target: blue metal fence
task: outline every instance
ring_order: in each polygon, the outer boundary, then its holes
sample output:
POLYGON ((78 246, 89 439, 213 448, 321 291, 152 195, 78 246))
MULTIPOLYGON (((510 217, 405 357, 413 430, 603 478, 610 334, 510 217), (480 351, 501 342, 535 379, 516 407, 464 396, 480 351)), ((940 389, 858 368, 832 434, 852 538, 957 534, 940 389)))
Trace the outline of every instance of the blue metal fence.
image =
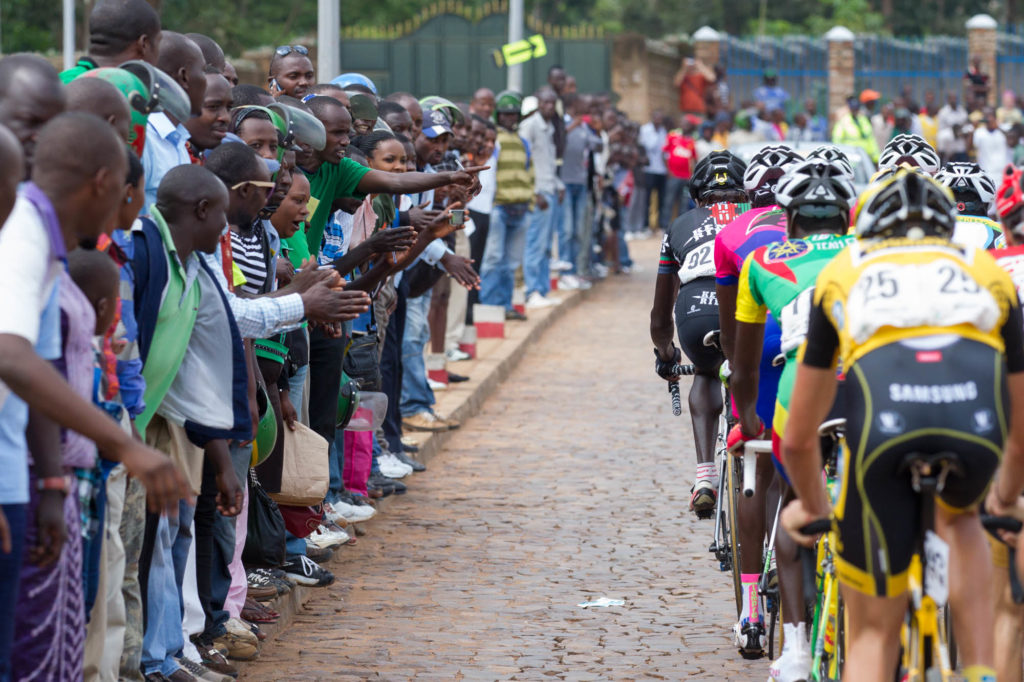
POLYGON ((855 44, 856 56, 855 85, 857 89, 869 88, 879 91, 885 98, 899 95, 905 86, 909 86, 917 102, 921 102, 926 91, 934 91, 938 99, 942 102, 942 92, 952 89, 960 92, 962 79, 967 63, 967 40, 963 38, 941 36, 925 38, 919 41, 865 36, 857 39, 855 44))
POLYGON ((792 111, 802 107, 803 99, 810 97, 818 100, 820 109, 824 110, 827 87, 827 74, 828 54, 826 41, 804 36, 790 36, 778 38, 761 38, 741 39, 730 36, 723 40, 721 58, 727 68, 729 80, 737 108, 752 99, 754 90, 762 84, 764 69, 775 69, 778 75, 778 84, 790 94, 788 109, 792 111))
POLYGON ((1019 94, 1024 93, 1024 38, 1020 35, 1001 34, 998 41, 997 62, 997 84, 1003 90, 1011 90, 1019 94))

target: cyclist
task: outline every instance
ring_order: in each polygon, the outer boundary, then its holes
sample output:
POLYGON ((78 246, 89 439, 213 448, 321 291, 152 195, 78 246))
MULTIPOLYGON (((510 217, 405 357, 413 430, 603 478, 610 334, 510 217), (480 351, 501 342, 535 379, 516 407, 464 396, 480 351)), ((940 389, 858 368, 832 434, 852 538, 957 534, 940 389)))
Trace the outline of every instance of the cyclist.
MULTIPOLYGON (((1024 607, 1013 602, 1008 569, 1010 557, 1007 545, 989 536, 992 552, 993 578, 990 584, 994 610, 993 627, 993 645, 998 679, 1013 682, 1022 680, 1022 636, 1024 632, 1024 607)), ((1001 221, 1007 247, 990 251, 999 266, 1009 274, 1017 289, 1019 297, 1024 291, 1024 172, 1010 165, 1006 170, 995 200, 996 211, 1001 221)), ((997 499, 988 499, 986 503, 987 512, 1003 515, 1011 511, 1002 509, 997 499)), ((993 487, 989 495, 994 495, 997 488, 993 487)), ((1018 547, 1018 560, 1023 555, 1018 547)), ((1021 575, 1021 565, 1016 569, 1021 575)))
POLYGON ((822 270, 816 283, 806 339, 800 357, 782 449, 786 470, 799 498, 784 509, 783 525, 800 543, 811 547, 813 538, 799 534, 799 527, 832 511, 822 479, 817 425, 827 416, 835 392, 837 360, 845 371, 846 446, 841 487, 835 512, 839 541, 836 561, 847 617, 846 681, 892 678, 899 654, 899 632, 907 606, 907 572, 919 532, 919 503, 899 465, 907 454, 952 451, 960 455, 964 476, 948 478, 936 506, 935 529, 950 545, 950 597, 958 645, 968 682, 994 679, 991 629, 992 607, 986 593, 992 570, 977 508, 999 462, 1006 430, 1012 423, 1008 455, 1015 468, 1024 456, 1024 354, 1021 309, 1011 280, 988 253, 953 244, 953 201, 950 191, 925 175, 900 169, 867 190, 855 222, 857 239, 822 270), (1003 396, 1007 382, 1014 399, 1010 413, 1003 396))
POLYGON ((653 306, 651 312, 651 338, 655 345, 656 371, 668 381, 679 381, 670 372, 671 366, 681 360, 681 352, 672 342, 673 306, 679 343, 696 370, 689 394, 689 410, 692 422, 697 458, 697 469, 689 507, 700 517, 706 518, 713 513, 718 489, 718 472, 713 458, 719 416, 723 407, 719 378, 723 356, 717 348, 705 346, 703 340, 707 333, 718 329, 718 309, 714 279, 713 240, 722 228, 748 207, 743 185, 744 162, 728 151, 716 151, 711 153, 698 163, 691 178, 690 191, 698 207, 681 215, 671 224, 662 244, 653 306))
POLYGON ((1000 225, 988 217, 995 195, 995 185, 978 164, 971 162, 949 162, 935 174, 935 179, 952 191, 956 205, 957 220, 952 241, 960 245, 983 249, 999 248, 1005 245, 1000 225))
MULTIPOLYGON (((837 160, 831 163, 809 160, 792 167, 780 181, 776 191, 776 200, 786 211, 788 240, 758 248, 745 260, 739 283, 736 311, 737 325, 731 383, 740 424, 748 434, 760 431, 761 425, 755 409, 758 393, 758 370, 763 344, 764 325, 768 311, 779 321, 781 328, 781 350, 787 358, 779 385, 772 429, 776 464, 785 478, 779 459, 778 444, 784 433, 790 392, 796 371, 796 353, 805 336, 816 276, 854 237, 847 235, 850 211, 855 195, 851 169, 837 160)), ((801 568, 795 544, 784 532, 776 535, 775 555, 782 607, 784 648, 770 669, 770 682, 788 682, 806 679, 810 671, 811 653, 807 639, 801 568)), ((787 485, 783 484, 783 503, 793 499, 787 485)))
POLYGON ((934 148, 923 138, 914 134, 900 134, 892 138, 884 147, 879 157, 878 166, 879 170, 894 169, 904 164, 920 168, 929 175, 934 175, 940 170, 940 159, 934 148))
MULTIPOLYGON (((791 149, 783 146, 770 146, 763 149, 751 159, 744 174, 744 187, 753 207, 726 226, 715 238, 716 291, 719 304, 720 341, 726 359, 732 359, 738 281, 744 258, 756 248, 783 240, 786 229, 786 213, 775 203, 775 190, 778 182, 789 167, 803 159, 791 149)), ((741 616, 734 627, 734 641, 743 656, 759 657, 766 644, 764 622, 760 613, 757 585, 761 569, 760 551, 740 552, 740 567, 742 598, 741 616)), ((741 547, 760 547, 765 533, 765 492, 772 480, 773 472, 769 457, 759 457, 754 497, 741 496, 738 503, 736 524, 741 547)), ((779 328, 774 319, 770 317, 766 324, 764 346, 759 377, 760 384, 757 413, 764 423, 772 423, 776 393, 781 370, 771 364, 779 350, 779 328)), ((742 435, 747 439, 759 437, 760 433, 744 434, 734 429, 729 438, 733 440, 742 435)))

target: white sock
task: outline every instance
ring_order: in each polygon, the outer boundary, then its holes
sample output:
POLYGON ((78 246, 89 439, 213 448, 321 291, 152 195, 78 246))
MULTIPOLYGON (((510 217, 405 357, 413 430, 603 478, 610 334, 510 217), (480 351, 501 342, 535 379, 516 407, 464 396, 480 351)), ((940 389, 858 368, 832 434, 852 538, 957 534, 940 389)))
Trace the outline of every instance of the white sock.
POLYGON ((784 639, 783 654, 793 649, 800 650, 805 650, 809 647, 809 643, 807 639, 807 630, 806 623, 801 622, 796 624, 783 623, 783 627, 784 639))
POLYGON ((707 481, 711 483, 712 487, 717 488, 717 469, 714 463, 697 463, 695 482, 707 481))

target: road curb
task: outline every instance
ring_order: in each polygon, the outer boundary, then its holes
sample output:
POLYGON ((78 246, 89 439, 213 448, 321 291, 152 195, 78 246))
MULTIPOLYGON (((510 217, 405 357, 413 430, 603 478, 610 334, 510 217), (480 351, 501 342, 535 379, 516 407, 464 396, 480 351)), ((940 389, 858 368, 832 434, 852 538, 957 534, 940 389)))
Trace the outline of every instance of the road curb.
MULTIPOLYGON (((479 413, 484 403, 507 378, 523 358, 529 349, 550 327, 587 298, 592 290, 578 290, 552 293, 560 302, 558 306, 530 312, 530 320, 506 325, 506 338, 499 340, 483 340, 479 341, 480 355, 477 360, 453 365, 460 374, 466 366, 472 376, 483 376, 478 380, 471 380, 465 389, 452 389, 438 394, 438 411, 463 423, 479 413)), ((269 607, 281 614, 277 623, 261 625, 261 631, 267 635, 264 644, 272 642, 278 633, 289 626, 318 588, 295 586, 289 593, 270 602, 269 607)), ((412 434, 419 440, 416 458, 426 463, 435 459, 456 431, 412 434)), ((371 534, 375 519, 386 514, 390 506, 396 503, 396 496, 377 500, 377 516, 361 525, 371 534)), ((430 476, 432 470, 405 479, 415 488, 416 476, 430 476)), ((335 563, 333 559, 323 564, 329 568, 335 563)), ((244 672, 245 664, 238 662, 237 667, 244 672)), ((344 552, 344 546, 335 551, 344 552)))

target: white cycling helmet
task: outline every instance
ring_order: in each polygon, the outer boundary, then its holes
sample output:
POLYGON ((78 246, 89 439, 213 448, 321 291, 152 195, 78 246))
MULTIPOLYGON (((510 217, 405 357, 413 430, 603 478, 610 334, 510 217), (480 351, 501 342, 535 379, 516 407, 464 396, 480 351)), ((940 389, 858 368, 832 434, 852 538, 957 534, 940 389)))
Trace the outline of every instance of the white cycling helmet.
POLYGON ((766 146, 752 157, 746 168, 743 179, 744 189, 749 194, 761 187, 766 182, 776 180, 782 176, 791 165, 802 160, 801 156, 791 148, 782 145, 766 146))
POLYGON ((848 178, 852 180, 854 176, 853 168, 846 154, 835 145, 828 144, 824 144, 811 151, 806 157, 807 161, 818 160, 830 164, 838 164, 848 178))
POLYGON ((791 166, 777 184, 775 194, 776 203, 785 209, 799 212, 802 207, 812 207, 804 214, 812 218, 829 218, 841 215, 847 216, 856 196, 856 190, 842 163, 838 161, 828 163, 818 159, 809 159, 791 166))
POLYGON ((934 175, 940 169, 940 158, 932 146, 920 136, 912 134, 902 134, 896 136, 886 144, 880 155, 878 165, 880 169, 894 168, 904 163, 920 168, 930 175, 934 175))
POLYGON ((962 214, 987 216, 989 210, 995 197, 995 185, 989 176, 982 170, 978 164, 971 162, 951 162, 943 166, 939 172, 935 174, 935 180, 947 187, 952 191, 957 204, 958 211, 962 214))

